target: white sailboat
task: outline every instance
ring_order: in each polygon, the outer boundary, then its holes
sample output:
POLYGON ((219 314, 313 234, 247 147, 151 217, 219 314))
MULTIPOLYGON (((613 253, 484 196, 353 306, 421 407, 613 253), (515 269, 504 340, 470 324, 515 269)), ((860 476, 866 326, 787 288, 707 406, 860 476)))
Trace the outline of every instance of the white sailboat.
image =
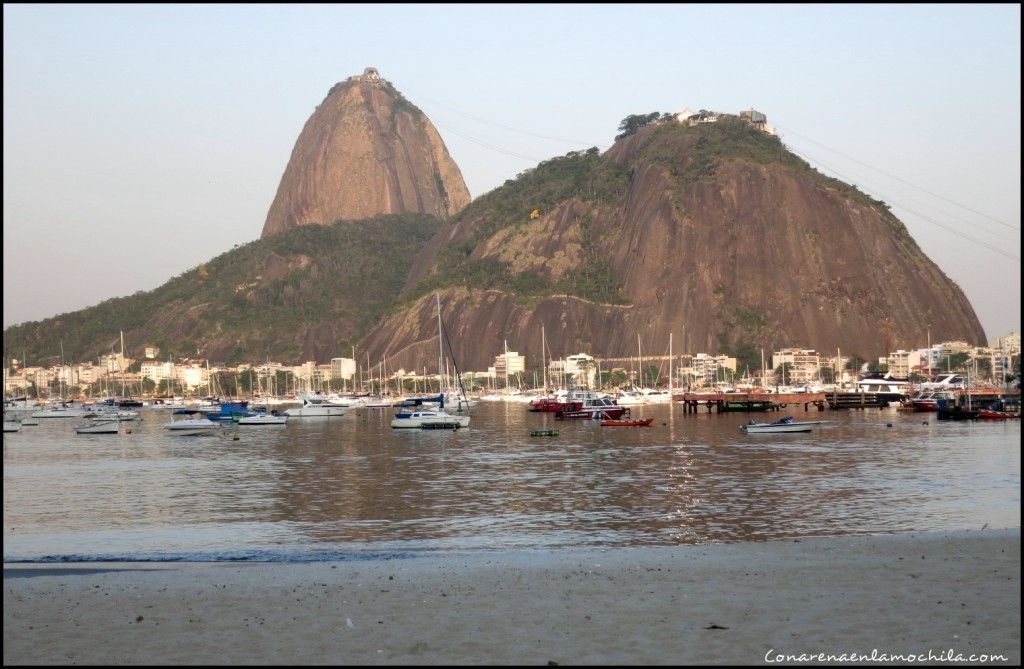
MULTIPOLYGON (((445 395, 445 390, 442 386, 439 395, 441 399, 441 406, 437 409, 421 409, 398 413, 391 422, 391 427, 397 429, 415 428, 426 429, 455 429, 468 427, 470 423, 470 417, 464 414, 458 415, 444 411, 445 395)), ((441 320, 439 294, 435 293, 437 304, 439 343, 439 378, 444 380, 444 361, 443 346, 445 334, 441 320)), ((456 364, 455 373, 458 377, 458 369, 456 364)))

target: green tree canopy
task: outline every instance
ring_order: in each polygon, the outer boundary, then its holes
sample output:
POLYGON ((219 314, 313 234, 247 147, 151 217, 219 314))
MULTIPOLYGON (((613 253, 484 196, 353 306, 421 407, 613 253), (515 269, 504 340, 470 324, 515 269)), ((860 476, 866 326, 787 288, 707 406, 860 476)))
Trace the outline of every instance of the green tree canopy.
POLYGON ((652 112, 648 114, 640 114, 628 116, 621 121, 618 130, 621 132, 614 138, 617 140, 627 137, 633 134, 641 128, 659 119, 663 115, 659 112, 652 112))

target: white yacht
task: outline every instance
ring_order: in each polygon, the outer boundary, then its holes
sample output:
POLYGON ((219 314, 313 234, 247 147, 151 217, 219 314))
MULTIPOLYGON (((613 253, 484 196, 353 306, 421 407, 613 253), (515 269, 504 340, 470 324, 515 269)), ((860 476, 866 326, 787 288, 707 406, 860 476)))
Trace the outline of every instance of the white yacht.
POLYGON ((245 416, 238 419, 238 425, 285 425, 289 416, 262 413, 258 413, 252 416, 245 416))
POLYGON ((432 429, 455 429, 468 427, 470 423, 470 417, 465 415, 452 415, 443 410, 424 409, 396 414, 391 423, 391 427, 396 429, 407 428, 432 429))
MULTIPOLYGON (((209 418, 204 417, 202 418, 195 418, 178 420, 165 424, 166 429, 177 435, 188 436, 192 436, 200 434, 211 433, 221 430, 222 426, 220 422, 210 420, 209 418)), ((188 412, 191 413, 199 413, 197 412, 188 412)))
POLYGON ((875 395, 881 397, 885 400, 891 402, 896 402, 906 400, 909 396, 909 392, 910 386, 909 382, 887 378, 865 378, 856 382, 856 392, 875 395))
POLYGON ((330 401, 326 397, 313 395, 302 396, 302 406, 289 409, 284 412, 285 417, 339 417, 344 415, 348 408, 348 405, 330 401))

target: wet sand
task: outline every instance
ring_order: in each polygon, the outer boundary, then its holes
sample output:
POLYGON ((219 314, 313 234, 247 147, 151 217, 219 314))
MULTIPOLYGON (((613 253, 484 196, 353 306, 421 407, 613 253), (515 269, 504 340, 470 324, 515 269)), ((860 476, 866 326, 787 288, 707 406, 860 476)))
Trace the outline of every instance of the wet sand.
POLYGON ((947 653, 1004 655, 1006 665, 1020 663, 1020 528, 655 548, 626 548, 438 555, 405 559, 292 564, 188 564, 4 565, 4 664, 603 664, 758 663, 801 654, 908 654, 947 653))

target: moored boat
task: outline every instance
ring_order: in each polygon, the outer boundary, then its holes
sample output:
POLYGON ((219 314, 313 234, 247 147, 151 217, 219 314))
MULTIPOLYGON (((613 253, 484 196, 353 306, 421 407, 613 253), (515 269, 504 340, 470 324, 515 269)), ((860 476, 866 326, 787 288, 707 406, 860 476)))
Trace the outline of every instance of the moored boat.
MULTIPOLYGON (((206 417, 178 420, 167 423, 164 427, 175 435, 188 436, 194 436, 200 434, 211 433, 222 429, 221 423, 213 421, 206 417)), ((197 411, 185 411, 177 410, 175 414, 181 413, 188 414, 202 413, 197 411)))
POLYGON ((90 422, 78 425, 74 428, 77 434, 115 434, 119 433, 119 421, 115 419, 113 420, 101 419, 99 420, 91 420, 90 422))
POLYGON ((752 420, 748 423, 740 426, 741 430, 748 433, 780 433, 809 432, 813 430, 815 426, 822 424, 825 421, 812 421, 798 422, 794 420, 792 416, 787 416, 770 423, 758 423, 752 420))
POLYGON ((599 424, 603 427, 643 427, 650 426, 654 420, 652 416, 651 418, 632 420, 602 420, 599 424))
POLYGON ((1021 414, 990 409, 980 409, 978 412, 978 418, 988 420, 1000 420, 1019 419, 1021 414))
POLYGON ((250 416, 245 416, 238 418, 237 423, 240 425, 282 425, 286 424, 288 417, 283 415, 260 413, 250 416))
POLYGON ((305 396, 302 400, 302 406, 289 409, 284 412, 285 417, 339 417, 344 415, 349 407, 328 401, 326 398, 316 396, 305 396))
POLYGON ((617 420, 630 413, 630 408, 617 405, 613 399, 606 398, 587 399, 578 409, 565 409, 554 414, 557 419, 570 419, 577 418, 592 419, 617 420))
POLYGON ((470 416, 450 414, 441 409, 439 410, 423 410, 396 414, 395 418, 391 422, 390 427, 397 429, 413 428, 432 429, 456 429, 470 426, 470 416))

